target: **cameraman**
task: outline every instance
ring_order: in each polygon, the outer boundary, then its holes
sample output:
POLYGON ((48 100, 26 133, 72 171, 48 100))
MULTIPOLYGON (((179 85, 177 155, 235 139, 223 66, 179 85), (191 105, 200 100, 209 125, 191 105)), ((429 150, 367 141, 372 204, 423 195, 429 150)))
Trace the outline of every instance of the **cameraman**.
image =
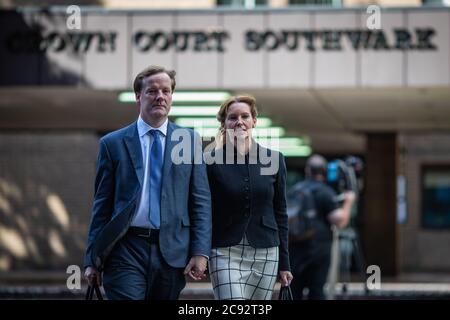
POLYGON ((317 217, 316 220, 314 236, 310 239, 298 242, 290 242, 289 247, 291 268, 294 278, 291 284, 292 292, 295 300, 299 300, 303 298, 303 291, 305 287, 309 289, 308 299, 313 300, 325 300, 324 290, 331 259, 331 246, 333 237, 331 226, 334 225, 341 229, 348 224, 350 217, 352 205, 355 199, 355 192, 345 192, 342 207, 339 207, 339 203, 336 200, 336 194, 334 190, 325 184, 327 175, 327 162, 324 157, 317 155, 313 155, 307 161, 305 170, 306 180, 305 184, 311 186, 312 194, 317 217))

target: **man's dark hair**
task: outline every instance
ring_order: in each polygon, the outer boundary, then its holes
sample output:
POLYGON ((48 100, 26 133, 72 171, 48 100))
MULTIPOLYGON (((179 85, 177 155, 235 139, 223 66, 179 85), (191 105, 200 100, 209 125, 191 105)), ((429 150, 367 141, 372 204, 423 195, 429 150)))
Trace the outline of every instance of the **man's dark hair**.
POLYGON ((305 173, 307 177, 312 178, 315 176, 322 175, 320 176, 326 177, 327 171, 327 162, 325 158, 320 155, 316 154, 314 155, 313 155, 309 158, 308 159, 306 163, 305 173))
POLYGON ((159 73, 165 73, 170 77, 172 85, 171 84, 172 93, 173 93, 175 89, 176 83, 175 77, 176 73, 174 70, 169 70, 161 66, 155 65, 153 65, 148 67, 139 73, 136 77, 134 81, 133 86, 135 94, 140 93, 141 90, 143 85, 143 80, 146 78, 159 73))

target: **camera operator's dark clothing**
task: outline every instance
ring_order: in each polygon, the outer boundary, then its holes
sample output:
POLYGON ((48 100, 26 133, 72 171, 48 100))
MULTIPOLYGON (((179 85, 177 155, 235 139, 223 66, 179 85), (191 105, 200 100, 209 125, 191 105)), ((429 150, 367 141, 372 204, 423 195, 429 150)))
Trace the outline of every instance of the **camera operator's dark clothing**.
POLYGON ((320 250, 319 248, 305 247, 295 245, 290 247, 290 252, 295 250, 295 253, 290 253, 291 263, 291 270, 294 278, 291 284, 291 288, 294 300, 303 300, 303 289, 308 287, 308 300, 324 300, 326 299, 323 288, 326 282, 331 259, 330 253, 325 250, 320 250))
POLYGON ((309 299, 325 299, 323 291, 323 287, 326 282, 331 258, 331 247, 333 236, 330 224, 327 218, 329 214, 339 207, 335 199, 337 194, 328 186, 321 182, 310 180, 305 183, 311 184, 312 193, 314 200, 315 208, 318 219, 315 236, 311 239, 300 242, 290 242, 289 248, 291 268, 294 278, 291 284, 291 287, 294 299, 302 299, 303 288, 309 288, 309 299))

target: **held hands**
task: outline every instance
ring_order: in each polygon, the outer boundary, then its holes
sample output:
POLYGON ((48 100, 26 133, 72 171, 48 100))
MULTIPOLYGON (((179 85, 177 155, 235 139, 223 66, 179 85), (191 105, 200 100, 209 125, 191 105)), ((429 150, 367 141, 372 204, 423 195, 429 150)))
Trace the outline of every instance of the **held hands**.
POLYGON ((290 285, 291 281, 292 281, 293 277, 292 273, 289 271, 279 271, 279 275, 281 286, 285 287, 289 285, 290 285))
POLYGON ((191 279, 196 281, 201 280, 206 278, 206 274, 205 273, 207 265, 207 259, 206 257, 197 255, 198 256, 193 256, 190 260, 184 271, 184 274, 189 276, 191 279))
POLYGON ((103 285, 102 284, 102 279, 101 274, 95 267, 91 266, 90 266, 86 268, 84 276, 90 286, 96 284, 99 286, 103 285))

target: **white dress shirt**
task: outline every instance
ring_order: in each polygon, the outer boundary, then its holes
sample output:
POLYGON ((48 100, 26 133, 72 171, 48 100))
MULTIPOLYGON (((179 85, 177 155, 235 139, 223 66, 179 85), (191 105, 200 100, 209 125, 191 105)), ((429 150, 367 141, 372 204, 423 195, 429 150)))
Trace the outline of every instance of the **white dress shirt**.
POLYGON ((164 161, 165 144, 167 132, 168 119, 158 128, 154 128, 148 124, 139 115, 137 122, 137 128, 141 147, 144 171, 142 191, 137 208, 137 211, 131 223, 131 226, 150 228, 155 228, 151 225, 149 217, 150 216, 149 197, 150 193, 149 184, 149 172, 151 164, 150 161, 150 152, 153 141, 153 135, 147 134, 150 130, 155 129, 159 130, 162 134, 158 135, 160 137, 162 146, 163 160, 164 161))

